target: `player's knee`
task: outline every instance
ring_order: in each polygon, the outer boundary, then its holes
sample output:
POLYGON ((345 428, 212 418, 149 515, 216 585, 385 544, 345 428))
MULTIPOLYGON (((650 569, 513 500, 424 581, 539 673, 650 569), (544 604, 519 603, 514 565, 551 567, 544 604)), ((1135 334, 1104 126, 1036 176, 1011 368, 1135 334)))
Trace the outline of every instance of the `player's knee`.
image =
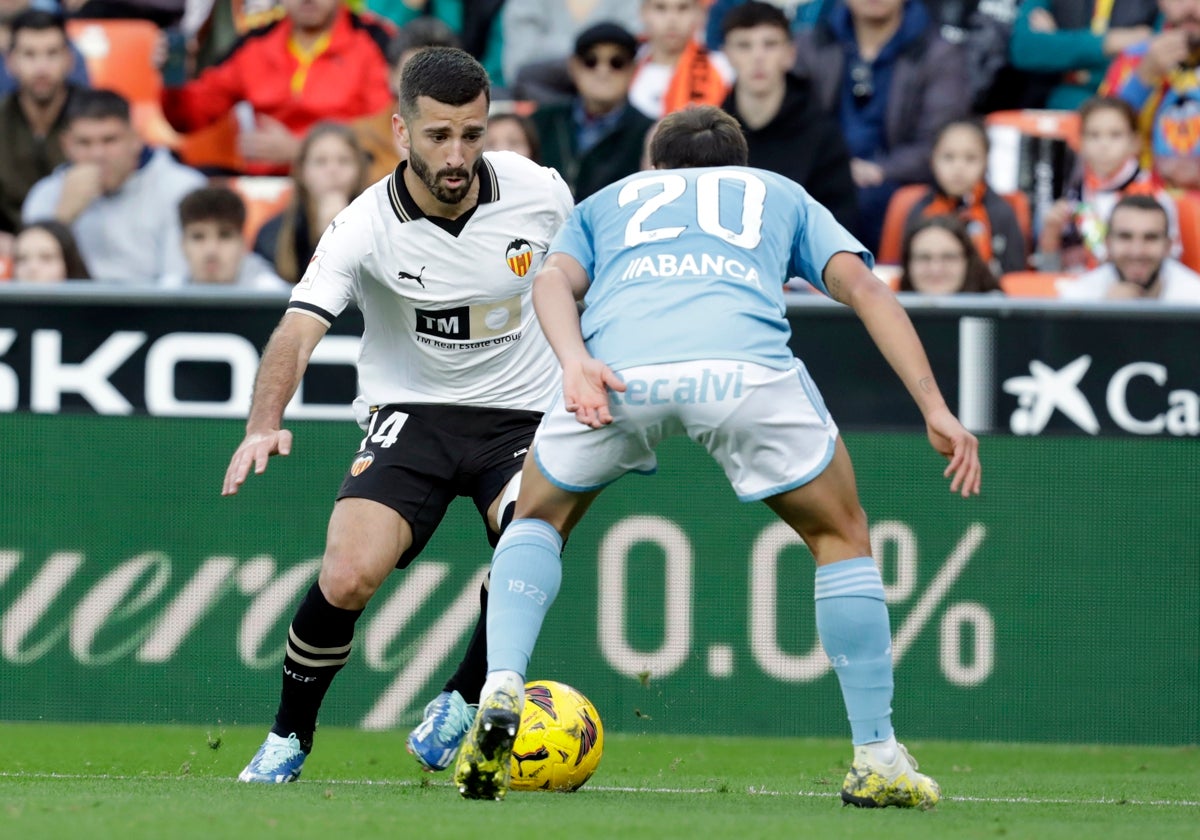
POLYGON ((321 571, 320 582, 321 590, 330 604, 342 609, 359 610, 364 608, 380 585, 379 581, 352 563, 332 561, 327 557, 321 571))

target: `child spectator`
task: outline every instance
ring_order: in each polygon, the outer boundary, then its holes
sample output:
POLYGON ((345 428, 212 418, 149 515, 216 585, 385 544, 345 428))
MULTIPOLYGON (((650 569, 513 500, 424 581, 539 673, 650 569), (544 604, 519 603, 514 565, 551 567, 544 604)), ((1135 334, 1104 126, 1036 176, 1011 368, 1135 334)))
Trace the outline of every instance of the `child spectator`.
POLYGON ((248 251, 243 234, 246 217, 246 207, 238 194, 225 187, 204 187, 186 195, 179 206, 183 253, 187 264, 187 274, 169 285, 206 284, 234 286, 259 290, 287 290, 290 286, 276 275, 270 263, 260 255, 248 251))
POLYGON ((52 220, 40 220, 24 226, 16 237, 14 245, 14 262, 13 279, 18 282, 41 283, 55 283, 70 280, 89 280, 90 276, 71 231, 65 224, 52 220))
POLYGON ((954 215, 962 221, 979 255, 995 274, 1025 269, 1026 260, 1025 242, 1015 213, 1009 204, 989 187, 985 179, 989 145, 987 134, 980 123, 970 120, 956 120, 945 125, 936 135, 931 161, 935 184, 910 212, 908 225, 920 217, 954 215))
POLYGON ((513 151, 537 163, 541 163, 540 143, 538 131, 530 118, 513 112, 500 111, 489 116, 487 132, 485 138, 485 151, 513 151))
POLYGON ((899 291, 927 294, 987 293, 999 292, 999 285, 996 277, 988 268, 974 247, 963 223, 953 216, 931 216, 919 219, 907 231, 902 248, 902 273, 899 283, 899 291))
POLYGON ((1139 140, 1136 114, 1131 104, 1114 97, 1093 97, 1080 106, 1081 130, 1079 164, 1062 197, 1045 214, 1042 220, 1034 263, 1039 270, 1077 272, 1094 269, 1106 261, 1107 220, 1119 199, 1127 194, 1150 194, 1158 198, 1168 215, 1173 241, 1178 242, 1178 226, 1174 202, 1164 191, 1156 176, 1139 164, 1139 140))
POLYGON ((313 127, 302 142, 292 173, 295 186, 291 201, 284 211, 266 222, 260 230, 253 250, 273 263, 277 274, 289 283, 296 283, 311 259, 321 235, 336 215, 356 197, 366 185, 367 161, 353 131, 339 124, 323 123, 313 127))
POLYGON ((698 39, 706 11, 700 0, 642 0, 641 15, 643 31, 646 41, 638 56, 637 67, 629 92, 629 101, 639 110, 653 120, 692 104, 707 104, 719 106, 724 102, 734 75, 732 67, 722 54, 709 52, 698 39))

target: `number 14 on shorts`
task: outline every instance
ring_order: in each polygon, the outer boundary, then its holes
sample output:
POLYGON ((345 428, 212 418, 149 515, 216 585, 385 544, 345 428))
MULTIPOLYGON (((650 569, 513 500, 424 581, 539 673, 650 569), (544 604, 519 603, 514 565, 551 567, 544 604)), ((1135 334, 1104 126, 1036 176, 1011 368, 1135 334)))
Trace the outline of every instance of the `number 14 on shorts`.
POLYGON ((532 599, 537 605, 545 605, 548 596, 547 592, 536 586, 529 584, 522 580, 514 579, 509 579, 507 582, 508 591, 524 595, 532 599))

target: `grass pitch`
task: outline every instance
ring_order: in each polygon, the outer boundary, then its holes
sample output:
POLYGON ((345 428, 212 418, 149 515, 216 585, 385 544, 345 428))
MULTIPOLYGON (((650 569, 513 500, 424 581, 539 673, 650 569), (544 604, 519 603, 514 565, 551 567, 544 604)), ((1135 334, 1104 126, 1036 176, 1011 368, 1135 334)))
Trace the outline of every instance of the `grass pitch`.
POLYGON ((943 787, 943 803, 930 813, 843 808, 837 795, 851 753, 847 742, 827 740, 609 736, 598 774, 577 794, 511 793, 505 803, 461 801, 445 774, 422 774, 403 748, 403 734, 323 729, 299 783, 272 787, 236 784, 234 778, 264 736, 261 728, 0 724, 0 838, 52 838, 277 837, 331 840, 392 836, 420 838, 526 838, 537 835, 565 838, 765 838, 808 836, 819 838, 1092 838, 1200 838, 1200 750, 1195 748, 1046 746, 937 742, 909 743, 911 750, 943 787))

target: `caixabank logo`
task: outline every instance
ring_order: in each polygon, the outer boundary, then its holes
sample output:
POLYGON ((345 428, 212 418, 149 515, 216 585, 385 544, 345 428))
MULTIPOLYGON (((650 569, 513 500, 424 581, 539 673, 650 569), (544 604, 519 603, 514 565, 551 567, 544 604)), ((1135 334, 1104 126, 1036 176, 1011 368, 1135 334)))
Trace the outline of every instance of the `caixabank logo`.
POLYGON ((1036 359, 1029 362, 1029 374, 1008 378, 1002 385, 1003 391, 1016 397, 1017 406, 1009 418, 1010 431, 1018 435, 1040 435, 1058 413, 1074 426, 1093 436, 1105 427, 1094 406, 1101 403, 1113 428, 1139 435, 1200 436, 1200 397, 1195 390, 1174 387, 1168 366, 1152 361, 1133 361, 1116 368, 1110 373, 1092 370, 1093 358, 1083 354, 1063 366, 1055 366, 1036 359))

